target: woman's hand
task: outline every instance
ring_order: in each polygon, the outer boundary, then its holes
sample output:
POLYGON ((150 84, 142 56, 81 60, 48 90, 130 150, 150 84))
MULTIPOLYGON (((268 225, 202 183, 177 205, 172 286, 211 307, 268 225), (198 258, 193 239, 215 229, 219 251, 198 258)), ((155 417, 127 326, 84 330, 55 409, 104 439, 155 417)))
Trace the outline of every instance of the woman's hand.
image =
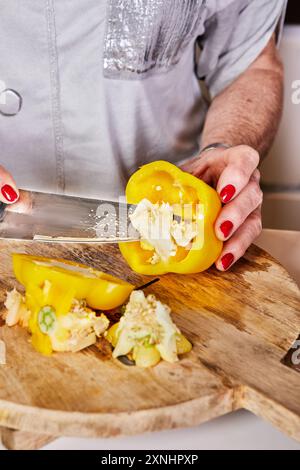
POLYGON ((246 146, 237 146, 227 149, 213 149, 184 164, 183 169, 201 179, 215 188, 219 194, 224 206, 215 224, 215 231, 218 238, 225 242, 222 253, 216 263, 217 268, 222 271, 229 269, 245 252, 262 231, 261 209, 263 194, 260 188, 260 174, 257 168, 259 161, 259 155, 253 148, 246 146))
POLYGON ((1 166, 0 167, 0 201, 5 203, 7 204, 11 204, 17 202, 19 198, 19 192, 18 190, 15 182, 11 175, 1 166))

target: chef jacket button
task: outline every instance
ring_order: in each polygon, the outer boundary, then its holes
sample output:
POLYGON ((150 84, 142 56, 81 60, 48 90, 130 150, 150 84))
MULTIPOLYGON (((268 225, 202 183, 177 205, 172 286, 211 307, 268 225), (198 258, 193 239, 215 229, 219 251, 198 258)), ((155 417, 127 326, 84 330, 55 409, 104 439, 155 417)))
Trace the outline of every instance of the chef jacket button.
POLYGON ((8 116, 8 117, 17 115, 20 111, 22 107, 23 100, 21 95, 16 91, 12 89, 6 88, 0 92, 0 114, 4 116, 8 116))

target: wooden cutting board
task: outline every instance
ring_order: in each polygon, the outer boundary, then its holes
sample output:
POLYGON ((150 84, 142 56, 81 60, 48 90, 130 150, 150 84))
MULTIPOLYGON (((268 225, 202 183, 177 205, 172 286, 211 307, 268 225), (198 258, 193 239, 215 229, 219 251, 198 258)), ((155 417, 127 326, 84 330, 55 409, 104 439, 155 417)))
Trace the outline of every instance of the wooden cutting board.
MULTIPOLYGON (((35 352, 28 341, 28 333, 19 327, 9 328, 3 325, 0 329, 0 338, 5 341, 7 348, 7 365, 0 367, 0 424, 3 428, 3 441, 9 448, 37 447, 53 436, 110 436, 127 435, 183 426, 193 426, 242 407, 262 417, 300 442, 300 374, 281 362, 300 332, 300 296, 298 288, 283 268, 266 253, 253 246, 244 258, 230 272, 222 274, 212 268, 208 272, 196 275, 164 275, 158 283, 146 289, 171 306, 175 321, 194 346, 192 352, 186 355, 176 364, 161 363, 150 371, 122 365, 118 360, 105 359, 94 346, 81 353, 57 353, 50 357, 44 357, 35 352)), ((11 253, 15 251, 76 260, 140 285, 150 279, 131 272, 114 245, 44 244, 0 241, 0 303, 5 299, 5 291, 16 285, 12 272, 11 253)))

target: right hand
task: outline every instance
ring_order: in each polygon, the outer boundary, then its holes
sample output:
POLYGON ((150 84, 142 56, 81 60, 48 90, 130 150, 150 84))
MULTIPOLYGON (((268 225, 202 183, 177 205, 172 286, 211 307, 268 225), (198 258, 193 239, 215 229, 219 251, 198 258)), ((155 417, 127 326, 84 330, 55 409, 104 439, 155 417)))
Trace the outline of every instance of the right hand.
POLYGON ((18 201, 19 199, 19 192, 15 182, 11 175, 1 166, 0 167, 0 185, 1 189, 0 194, 0 201, 6 204, 12 204, 18 201))

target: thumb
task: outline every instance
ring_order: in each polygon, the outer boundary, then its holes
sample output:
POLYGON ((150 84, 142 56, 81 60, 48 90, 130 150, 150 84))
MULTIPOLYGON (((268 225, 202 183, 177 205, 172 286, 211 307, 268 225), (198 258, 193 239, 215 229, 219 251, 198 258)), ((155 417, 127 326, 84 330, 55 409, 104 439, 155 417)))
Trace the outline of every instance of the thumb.
POLYGON ((7 204, 12 204, 18 201, 19 197, 19 192, 18 190, 15 182, 11 175, 1 166, 0 167, 0 201, 7 204))

